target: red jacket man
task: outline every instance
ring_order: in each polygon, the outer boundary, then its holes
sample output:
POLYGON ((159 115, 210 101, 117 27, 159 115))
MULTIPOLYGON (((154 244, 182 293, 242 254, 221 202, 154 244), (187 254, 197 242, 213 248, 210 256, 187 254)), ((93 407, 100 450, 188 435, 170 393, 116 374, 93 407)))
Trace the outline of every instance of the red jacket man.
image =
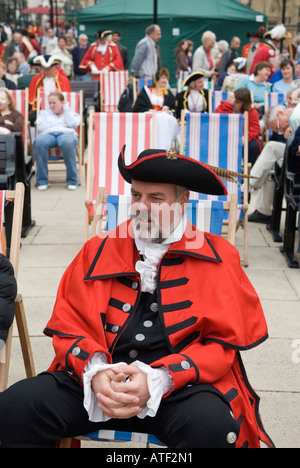
POLYGON ((69 436, 101 428, 153 433, 171 447, 204 447, 208 448, 259 447, 260 438, 272 446, 271 441, 264 431, 258 415, 258 397, 249 385, 239 352, 257 346, 267 338, 267 329, 259 299, 241 267, 238 251, 222 237, 201 232, 187 222, 184 213, 190 190, 217 195, 226 194, 226 188, 214 171, 191 158, 168 151, 152 149, 143 151, 132 165, 125 166, 123 150, 119 157, 119 169, 124 179, 132 185, 132 218, 101 238, 96 237, 87 242, 65 273, 61 281, 53 314, 44 332, 53 338, 55 357, 49 371, 0 395, 0 443, 5 446, 18 439, 28 444, 50 444, 56 437, 69 436), (13 412, 10 407, 18 403, 18 410, 13 412), (26 427, 21 436, 18 428, 26 427))
POLYGON ((46 55, 44 56, 38 56, 34 58, 34 63, 42 67, 42 71, 34 76, 30 83, 29 88, 29 97, 30 113, 36 112, 37 108, 37 95, 38 89, 44 90, 44 79, 48 78, 50 82, 52 79, 52 89, 61 92, 71 92, 71 87, 70 82, 64 72, 60 69, 59 64, 62 62, 54 56, 46 55))
POLYGON ((93 74, 93 80, 99 80, 101 71, 119 71, 124 70, 124 67, 121 55, 118 48, 116 44, 108 39, 113 32, 109 30, 99 30, 97 34, 98 34, 98 40, 92 43, 88 49, 79 67, 84 70, 93 74))

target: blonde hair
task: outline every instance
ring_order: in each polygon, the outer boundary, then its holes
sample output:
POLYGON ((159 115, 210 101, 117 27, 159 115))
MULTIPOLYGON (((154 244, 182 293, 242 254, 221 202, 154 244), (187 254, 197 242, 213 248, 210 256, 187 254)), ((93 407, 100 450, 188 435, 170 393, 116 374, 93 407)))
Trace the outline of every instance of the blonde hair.
POLYGON ((0 93, 2 92, 6 94, 7 97, 9 102, 8 106, 10 110, 14 110, 16 109, 14 100, 12 95, 8 89, 6 88, 0 88, 0 93))
POLYGON ((61 102, 65 101, 64 95, 60 92, 58 91, 54 91, 50 93, 48 97, 49 99, 52 96, 57 97, 61 102))
POLYGON ((202 34, 201 41, 204 46, 208 41, 209 41, 213 39, 216 40, 216 34, 211 31, 206 31, 202 34))

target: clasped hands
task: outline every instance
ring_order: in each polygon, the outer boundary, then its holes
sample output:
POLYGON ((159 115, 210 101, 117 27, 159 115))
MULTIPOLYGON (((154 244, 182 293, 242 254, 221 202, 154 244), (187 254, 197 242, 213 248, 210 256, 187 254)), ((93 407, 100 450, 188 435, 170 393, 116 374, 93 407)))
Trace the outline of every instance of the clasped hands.
POLYGON ((106 416, 116 419, 127 419, 136 416, 142 412, 144 406, 150 398, 147 382, 147 375, 134 365, 122 365, 106 369, 96 373, 92 380, 92 388, 98 401, 97 406, 103 411, 106 416))

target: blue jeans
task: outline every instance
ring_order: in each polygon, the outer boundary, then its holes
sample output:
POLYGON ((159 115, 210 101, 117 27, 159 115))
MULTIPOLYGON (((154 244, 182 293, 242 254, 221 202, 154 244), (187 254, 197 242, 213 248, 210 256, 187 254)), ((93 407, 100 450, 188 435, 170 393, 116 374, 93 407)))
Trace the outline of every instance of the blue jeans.
POLYGON ((77 139, 72 133, 65 133, 56 132, 52 133, 45 133, 38 135, 33 144, 34 152, 37 168, 36 181, 38 186, 43 185, 48 185, 48 153, 50 148, 59 147, 61 150, 66 167, 67 173, 66 181, 68 185, 78 185, 78 181, 76 163, 76 147, 78 143, 77 139))

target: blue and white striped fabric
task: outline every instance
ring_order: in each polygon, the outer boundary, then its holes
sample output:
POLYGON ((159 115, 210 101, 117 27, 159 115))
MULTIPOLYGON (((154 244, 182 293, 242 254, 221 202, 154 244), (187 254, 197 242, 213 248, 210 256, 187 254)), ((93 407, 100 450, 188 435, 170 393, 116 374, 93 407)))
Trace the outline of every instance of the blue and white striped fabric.
POLYGON ((227 91, 215 90, 217 91, 212 91, 212 108, 211 112, 215 112, 215 109, 220 105, 221 101, 226 101, 228 97, 228 93, 227 91))
MULTIPOLYGON (((185 154, 203 163, 237 172, 242 172, 243 152, 243 146, 242 142, 244 119, 242 114, 215 114, 193 113, 186 113, 186 143, 185 154)), ((228 192, 228 196, 215 196, 204 194, 193 194, 191 198, 209 199, 216 200, 229 200, 231 194, 238 194, 238 206, 241 206, 242 198, 241 185, 243 181, 241 179, 239 184, 223 180, 228 192)))
MULTIPOLYGON (((224 207, 222 201, 202 200, 190 199, 187 205, 186 212, 188 221, 197 227, 200 231, 209 232, 217 235, 221 235, 222 225, 225 215, 224 207)), ((131 217, 131 197, 124 195, 107 195, 107 204, 106 208, 107 224, 107 231, 113 230, 118 225, 127 220, 131 217)))
POLYGON ((286 100, 286 94, 284 93, 274 92, 270 92, 269 94, 268 92, 267 99, 268 107, 276 105, 283 104, 286 100))
POLYGON ((83 440, 106 441, 117 441, 132 442, 136 442, 149 443, 164 446, 165 444, 163 443, 153 435, 151 434, 132 432, 128 432, 109 430, 100 430, 84 435, 77 438, 83 440))
POLYGON ((222 231, 222 226, 224 218, 225 213, 223 203, 222 201, 204 200, 189 200, 186 210, 187 217, 188 221, 197 227, 200 231, 212 233, 217 235, 221 235, 222 231))

